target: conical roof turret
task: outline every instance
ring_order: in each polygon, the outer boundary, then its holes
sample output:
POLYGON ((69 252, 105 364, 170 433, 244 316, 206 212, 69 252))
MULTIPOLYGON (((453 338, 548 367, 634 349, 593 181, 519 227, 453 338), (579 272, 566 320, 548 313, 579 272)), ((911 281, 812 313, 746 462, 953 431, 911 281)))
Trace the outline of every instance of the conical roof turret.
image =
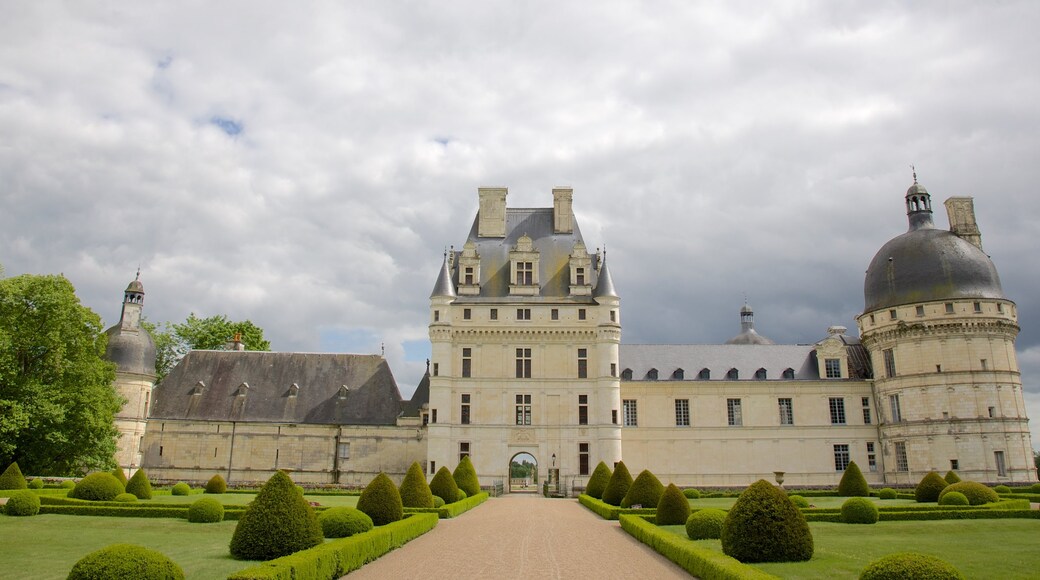
POLYGON ((457 294, 454 286, 448 261, 448 253, 445 251, 442 267, 440 271, 434 288, 430 296, 431 299, 437 297, 443 297, 456 298, 457 294))
POLYGON ((614 286, 611 275, 608 268, 606 258, 606 252, 604 249, 602 263, 600 269, 596 288, 594 293, 594 297, 599 298, 605 297, 612 298, 620 298, 614 286))

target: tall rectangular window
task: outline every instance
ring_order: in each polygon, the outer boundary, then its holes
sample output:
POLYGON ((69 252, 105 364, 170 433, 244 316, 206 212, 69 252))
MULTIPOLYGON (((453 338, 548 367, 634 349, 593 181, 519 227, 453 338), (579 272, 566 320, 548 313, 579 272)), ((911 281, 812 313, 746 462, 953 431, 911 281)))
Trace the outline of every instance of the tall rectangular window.
POLYGON ((611 322, 617 322, 617 311, 615 310, 611 310, 609 315, 610 321, 611 322))
POLYGON ((434 424, 438 423, 437 422, 437 409, 431 409, 430 418, 430 422, 434 424))
POLYGON ((516 425, 531 425, 532 406, 531 401, 533 396, 529 394, 518 394, 515 396, 516 406, 516 425))
POLYGON ((436 462, 431 460, 429 463, 430 473, 431 474, 435 474, 436 470, 436 462))
POLYGON ((675 421, 676 426, 690 426, 690 422, 689 399, 675 399, 675 421))
POLYGON ((470 308, 464 308, 463 311, 463 319, 466 320, 470 320, 472 317, 472 309, 470 308))
POLYGON ((893 444, 896 458, 896 471, 908 472, 909 468, 905 442, 896 442, 893 444))
POLYGON ((439 376, 439 363, 433 363, 432 368, 432 375, 435 376, 439 376))
POLYGON ((850 461, 849 444, 836 444, 833 446, 834 454, 834 463, 836 471, 843 471, 847 468, 850 461))
POLYGON ((578 308, 578 320, 586 320, 586 309, 582 308, 578 308))
POLYGON ((491 308, 489 314, 489 316, 490 320, 498 320, 498 309, 496 308, 491 308))
POLYGON ((531 378, 532 374, 532 349, 528 348, 516 348, 516 378, 531 378))
POLYGON ((793 425, 793 403, 791 398, 779 398, 778 402, 780 422, 781 425, 793 425))
POLYGON ((865 425, 870 425, 872 421, 870 405, 870 397, 862 397, 861 401, 862 405, 862 409, 863 419, 865 425))
POLYGON ((461 402, 460 423, 465 425, 470 423, 470 394, 461 394, 461 402))
POLYGON ((474 278, 474 267, 466 267, 464 270, 464 285, 472 285, 475 283, 474 278))
POLYGON ((580 267, 576 269, 576 285, 582 286, 585 285, 585 269, 580 267))
POLYGON ((874 442, 867 442, 866 445, 868 464, 869 471, 873 472, 877 471, 876 455, 875 450, 875 446, 874 442))
POLYGON ((844 399, 840 397, 833 397, 829 399, 829 404, 831 423, 837 425, 841 425, 846 424, 845 408, 844 403, 844 399))
POLYGON ((891 413, 891 422, 896 423, 901 422, 902 420, 899 396, 898 394, 894 394, 889 396, 890 407, 891 413))
POLYGON ((589 475, 589 462, 590 452, 589 454, 590 447, 589 443, 579 443, 579 475, 589 475))
POLYGON ((559 309, 557 308, 552 308, 550 311, 550 319, 553 320, 559 320, 559 309))
POLYGON ((517 270, 516 275, 516 285, 533 285, 533 262, 517 262, 516 265, 517 270))
POLYGON ((472 348, 462 348, 462 364, 461 375, 463 378, 467 378, 471 377, 472 357, 472 348))
POLYGON ((583 379, 588 377, 588 351, 584 348, 579 348, 577 355, 577 377, 583 379))
POLYGON ((338 455, 340 459, 350 459, 350 442, 341 442, 338 446, 338 455))
POLYGON ((531 308, 518 308, 516 312, 517 312, 516 317, 517 320, 531 320, 531 308))
POLYGON ((636 427, 638 422, 637 413, 637 404, 636 400, 623 400, 623 418, 625 427, 636 427))
POLYGON ((578 396, 578 425, 588 425, 588 395, 582 394, 578 396))
POLYGON ((883 352, 883 358, 886 376, 886 378, 892 378, 896 376, 896 370, 894 357, 894 353, 892 349, 885 349, 883 352))
POLYGON ((459 442, 459 462, 465 457, 470 456, 470 442, 459 442))
POLYGON ((617 425, 618 423, 618 410, 616 409, 612 409, 611 414, 612 420, 612 424, 617 425))
POLYGON ((995 464, 998 476, 1003 477, 1007 476, 1004 451, 994 451, 995 464))
POLYGON ((833 358, 825 359, 825 370, 826 378, 841 378, 841 368, 840 359, 833 358))
POLYGON ((611 363, 610 366, 610 376, 613 377, 617 377, 617 363, 611 363))
POLYGON ((727 415, 728 425, 733 426, 742 426, 742 422, 741 399, 727 399, 727 415))

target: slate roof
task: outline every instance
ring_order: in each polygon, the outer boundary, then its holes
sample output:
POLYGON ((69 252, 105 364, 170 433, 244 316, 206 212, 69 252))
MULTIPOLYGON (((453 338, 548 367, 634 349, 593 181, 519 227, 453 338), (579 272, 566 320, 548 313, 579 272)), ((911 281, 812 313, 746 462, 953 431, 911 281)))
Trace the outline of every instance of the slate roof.
POLYGON ((795 380, 814 380, 820 378, 814 355, 815 345, 761 345, 757 344, 721 345, 649 345, 621 344, 619 355, 620 368, 632 370, 632 380, 646 380, 650 369, 658 369, 658 380, 671 380, 676 369, 683 369, 685 380, 696 380, 701 370, 707 368, 710 372, 710 381, 725 380, 729 369, 738 369, 738 380, 753 380, 757 369, 765 368, 767 380, 781 379, 785 370, 789 368, 794 371, 795 380))
POLYGON ((134 373, 149 376, 154 379, 155 373, 156 347, 151 334, 143 328, 135 330, 124 330, 120 323, 118 323, 106 330, 108 341, 106 348, 105 359, 115 363, 119 372, 134 373))
POLYGON ((430 385, 430 376, 428 368, 425 373, 410 400, 403 403, 402 410, 402 416, 414 417, 419 416, 423 405, 429 403, 430 385))

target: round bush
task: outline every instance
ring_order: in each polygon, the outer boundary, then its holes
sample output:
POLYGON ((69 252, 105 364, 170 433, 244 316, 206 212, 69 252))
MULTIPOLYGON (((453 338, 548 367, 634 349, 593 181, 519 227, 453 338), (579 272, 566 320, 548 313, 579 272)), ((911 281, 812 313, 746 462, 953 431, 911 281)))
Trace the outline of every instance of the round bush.
POLYGON ((647 508, 656 506, 659 502, 664 490, 664 486, 654 474, 648 470, 643 470, 637 477, 621 502, 621 507, 626 508, 637 505, 647 508))
POLYGON ((888 488, 884 488, 880 490, 879 495, 880 499, 885 500, 889 500, 896 499, 897 495, 896 489, 888 488))
POLYGON ((944 495, 951 492, 958 492, 964 494, 972 506, 999 501, 999 496, 995 491, 986 486, 976 482, 966 481, 950 485, 943 490, 939 497, 940 504, 944 495))
POLYGON ((765 480, 759 480, 744 491, 728 513, 720 538, 724 553, 744 563, 802 561, 811 559, 814 550, 813 539, 808 525, 802 512, 790 502, 784 492, 765 480))
POLYGON ((944 478, 948 484, 958 483, 962 481, 960 477, 953 471, 951 470, 947 472, 944 478))
POLYGON ((138 469, 130 479, 126 485, 126 492, 132 494, 139 499, 151 499, 153 494, 150 482, 144 469, 138 469))
POLYGON ((138 500, 137 496, 131 493, 121 493, 114 498, 113 501, 124 503, 136 503, 138 500))
POLYGON ((861 471, 854 461, 850 461, 838 485, 838 495, 844 497, 868 497, 870 493, 869 487, 861 471))
POLYGON ((445 503, 452 503, 456 500, 458 493, 458 487, 450 471, 445 467, 441 467, 435 474, 429 485, 433 494, 442 498, 445 503))
POLYGON ((433 497, 434 503, 433 507, 435 508, 439 508, 444 506, 445 504, 444 500, 439 496, 434 495, 433 497))
POLYGON ((177 496, 186 496, 190 494, 191 489, 189 485, 183 482, 179 482, 173 486, 171 490, 171 494, 177 496))
POLYGON ((114 578, 132 578, 142 580, 183 580, 185 576, 181 568, 166 556, 160 552, 139 546, 128 544, 114 544, 86 555, 75 564, 68 575, 68 580, 104 580, 114 578))
POLYGON ((790 495, 789 499, 796 507, 801 508, 809 508, 810 504, 808 500, 804 497, 799 495, 790 495))
POLYGON ((226 492, 227 486, 223 477, 219 474, 215 474, 207 483, 205 487, 205 493, 212 494, 222 494, 226 492))
POLYGON ((716 539, 720 538, 723 526, 727 516, 726 512, 720 509, 712 508, 708 508, 699 510, 691 514, 688 518, 685 525, 688 537, 693 540, 706 539, 716 539))
POLYGON ((858 524, 873 524, 878 522, 879 516, 879 512, 876 506, 868 498, 856 497, 846 500, 841 507, 841 518, 843 523, 858 524))
POLYGON ((75 488, 76 484, 76 482, 72 480, 65 480, 61 482, 60 487, 66 489, 71 489, 75 488))
POLYGON ((954 491, 943 495, 939 503, 940 505, 947 506, 966 506, 970 505, 967 497, 961 492, 954 491))
POLYGON ((252 560, 270 560, 318 545, 323 542, 322 530, 314 511, 305 499, 295 490, 293 482, 285 472, 277 471, 261 489, 238 521, 230 545, 230 553, 235 559, 252 560))
POLYGON ((632 476, 625 465, 623 461, 619 461, 615 468, 601 498, 603 502, 615 506, 620 506, 633 482, 632 476))
MULTIPOLYGON (((423 469, 418 462, 413 462, 409 468, 399 490, 404 507, 427 508, 434 507, 433 495, 425 476, 423 469)), ((326 532, 326 537, 329 537, 326 532)))
POLYGON ((459 489, 456 497, 456 501, 461 501, 467 498, 468 496, 465 490, 459 489))
POLYGON ((295 485, 295 490, 299 493, 301 497, 306 494, 305 493, 305 489, 300 485, 295 485))
POLYGON ((107 472, 97 472, 88 475, 75 485, 75 487, 69 492, 68 497, 79 499, 94 501, 111 501, 117 496, 125 492, 124 487, 115 476, 107 472))
POLYGON ((1040 483, 1034 483, 1030 488, 1030 493, 1036 493, 1040 494, 1040 483))
POLYGON ((41 489, 44 487, 44 483, 42 479, 38 478, 34 478, 34 479, 28 482, 28 489, 41 489))
POLYGON ((338 538, 347 537, 371 530, 374 526, 372 519, 366 514, 358 509, 347 507, 333 507, 319 514, 318 519, 326 538, 338 538))
POLYGON ((197 500, 190 505, 188 511, 188 521, 192 523, 213 523, 222 521, 224 517, 224 507, 220 502, 212 498, 203 497, 197 500))
POLYGON ((600 461, 593 472, 586 486, 585 494, 597 499, 601 499, 611 476, 611 471, 604 461, 600 461))
POLYGON ((683 493, 686 498, 691 499, 699 499, 701 495, 698 489, 692 488, 683 489, 683 493))
POLYGON ((669 484, 662 494, 660 499, 656 507, 656 525, 685 525, 690 515, 691 511, 689 501, 678 487, 673 484, 669 484))
POLYGON ((5 514, 13 516, 30 516, 37 515, 40 510, 40 501, 38 495, 30 491, 26 490, 24 491, 18 491, 12 494, 9 498, 5 508, 5 514))
POLYGON ((380 526, 403 519, 403 506, 401 497, 397 487, 387 475, 380 473, 366 486, 358 500, 356 507, 370 517, 375 525, 380 526))
POLYGON ((911 578, 916 579, 939 580, 964 580, 964 576, 951 565, 935 557, 923 554, 910 552, 902 552, 888 555, 869 564, 859 576, 859 580, 902 580, 911 578))
POLYGON ((16 461, 12 462, 0 476, 0 490, 12 490, 27 489, 27 483, 16 461))
POLYGON ((1005 485, 999 485, 994 488, 994 490, 999 494, 1008 493, 1012 492, 1011 488, 1005 485))
POLYGON ((920 503, 927 502, 937 502, 940 494, 949 484, 936 472, 932 471, 925 475, 920 481, 915 490, 915 501, 920 503))
POLYGON ((464 456, 455 469, 453 473, 453 478, 460 489, 466 492, 468 498, 479 494, 481 490, 478 475, 468 455, 464 456))

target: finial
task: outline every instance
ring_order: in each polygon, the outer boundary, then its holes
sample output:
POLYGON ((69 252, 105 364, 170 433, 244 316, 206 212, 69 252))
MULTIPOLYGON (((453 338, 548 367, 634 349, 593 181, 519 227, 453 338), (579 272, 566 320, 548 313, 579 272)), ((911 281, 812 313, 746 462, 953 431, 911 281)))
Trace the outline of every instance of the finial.
POLYGON ((139 280, 141 269, 140 264, 139 264, 135 278, 135 280, 139 280))
POLYGON ((381 356, 384 356, 385 358, 385 343, 381 343, 381 356))
POLYGON ((915 166, 912 164, 910 165, 912 170, 914 183, 916 184, 917 182, 917 178, 915 166))

